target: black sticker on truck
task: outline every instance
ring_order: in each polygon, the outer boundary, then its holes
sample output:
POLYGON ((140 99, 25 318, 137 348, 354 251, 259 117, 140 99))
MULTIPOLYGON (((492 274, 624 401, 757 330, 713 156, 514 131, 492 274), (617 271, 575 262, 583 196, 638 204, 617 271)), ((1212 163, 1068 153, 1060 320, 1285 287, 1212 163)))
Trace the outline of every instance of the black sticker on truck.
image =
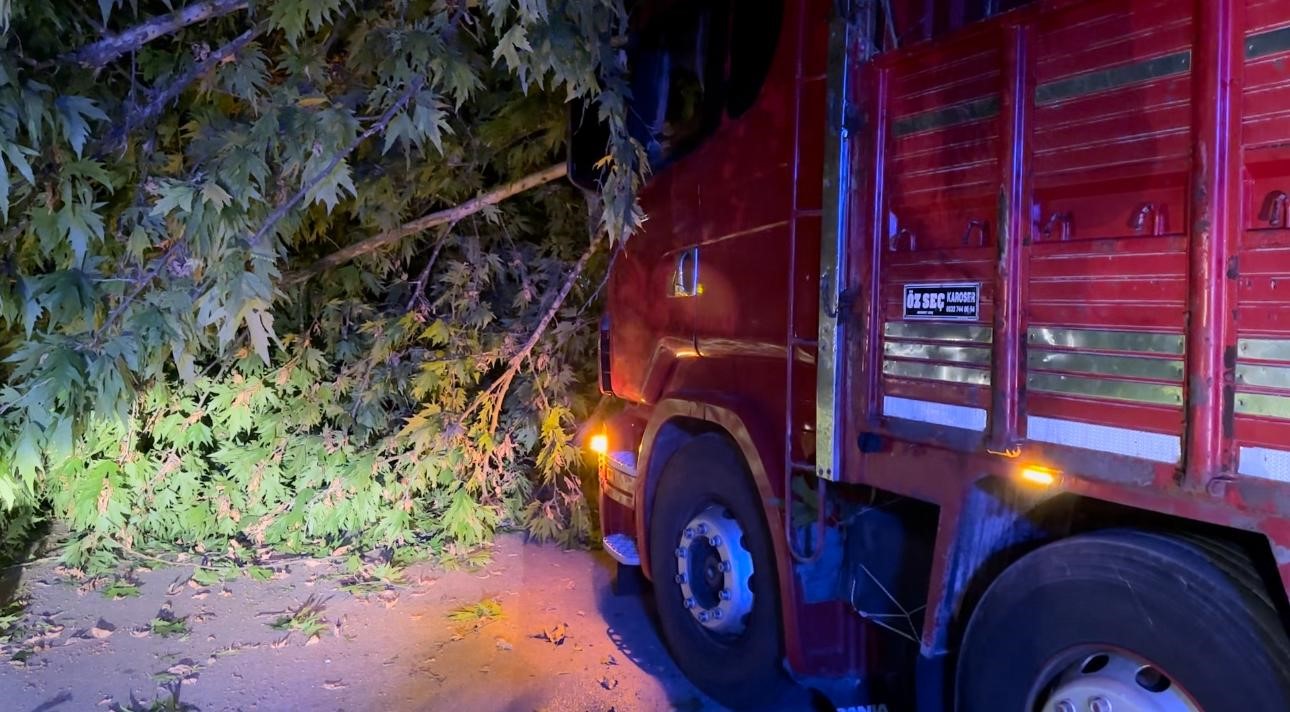
POLYGON ((908 284, 904 286, 904 302, 903 315, 904 319, 928 319, 974 321, 979 320, 980 283, 954 283, 950 284, 908 284))

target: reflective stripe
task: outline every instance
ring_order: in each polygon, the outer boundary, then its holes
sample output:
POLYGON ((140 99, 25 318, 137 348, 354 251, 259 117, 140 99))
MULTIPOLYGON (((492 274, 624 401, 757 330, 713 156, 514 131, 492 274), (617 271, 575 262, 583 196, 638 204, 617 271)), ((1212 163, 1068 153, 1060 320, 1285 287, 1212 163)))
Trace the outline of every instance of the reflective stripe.
POLYGON ((1096 354, 1034 350, 1028 354, 1028 367, 1036 369, 1044 369, 1129 377, 1135 377, 1175 381, 1180 381, 1183 374, 1183 364, 1182 360, 1139 356, 1112 356, 1096 354))
POLYGON ((883 371, 886 375, 899 377, 941 381, 973 385, 988 386, 990 382, 990 373, 985 370, 965 367, 909 361, 893 361, 889 360, 884 362, 883 371))
POLYGON ((1235 398, 1235 412, 1240 414, 1262 416, 1281 419, 1290 419, 1290 397, 1245 393, 1238 393, 1235 398))
POLYGON ((1239 449, 1238 472, 1244 475, 1290 483, 1290 452, 1266 448, 1247 446, 1239 449))
POLYGON ((1098 398, 1168 405, 1178 405, 1182 403, 1182 386, 1091 378, 1042 373, 1030 373, 1027 379, 1028 388, 1033 391, 1098 398))
POLYGON ((981 121, 998 115, 1000 104, 998 97, 991 96, 918 113, 897 117, 892 120, 891 129, 893 135, 898 138, 913 134, 981 121))
POLYGON ((988 326, 965 324, 951 324, 920 322, 887 322, 884 326, 884 336, 891 338, 916 339, 938 341, 992 343, 992 328, 988 326))
POLYGON ((1035 90, 1035 104, 1040 107, 1069 99, 1094 94, 1187 72, 1191 65, 1191 54, 1190 49, 1168 55, 1156 57, 1067 77, 1038 85, 1035 90))
POLYGON ((1181 356, 1184 352, 1184 337, 1180 334, 1141 332, 1085 330, 1051 327, 1035 327, 1028 330, 1028 343, 1075 349, 1102 350, 1155 353, 1181 356))
POLYGON ((935 424, 944 426, 977 431, 985 431, 987 411, 979 408, 891 396, 885 396, 883 400, 883 414, 888 417, 935 424))
POLYGON ((1255 59, 1272 54, 1290 50, 1290 27, 1284 27, 1256 34, 1248 35, 1245 40, 1245 58, 1250 59, 1255 59))
POLYGON ((887 356, 944 361, 984 365, 988 365, 991 360, 991 351, 986 347, 947 346, 902 342, 893 342, 889 341, 884 344, 884 354, 887 356))
POLYGON ((1290 340, 1276 339, 1238 339, 1238 353, 1241 358, 1290 361, 1290 340))
POLYGON ((1238 363, 1236 367, 1236 381, 1241 384, 1284 389, 1290 388, 1290 367, 1258 365, 1238 363))
POLYGON ((1027 420, 1027 436, 1029 440, 1109 453, 1166 463, 1177 463, 1181 457, 1181 442, 1179 437, 1159 433, 1036 416, 1030 416, 1027 420))

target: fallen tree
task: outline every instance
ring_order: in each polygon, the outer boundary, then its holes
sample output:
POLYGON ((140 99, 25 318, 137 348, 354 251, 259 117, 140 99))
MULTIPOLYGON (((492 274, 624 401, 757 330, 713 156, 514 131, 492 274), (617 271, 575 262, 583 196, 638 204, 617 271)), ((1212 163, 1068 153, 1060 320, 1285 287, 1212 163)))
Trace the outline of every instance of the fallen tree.
POLYGON ((620 0, 417 4, 298 0, 99 3, 100 16, 74 5, 15 0, 0 4, 0 141, 0 545, 19 543, 39 519, 60 519, 75 533, 65 553, 72 565, 105 569, 126 553, 162 545, 241 554, 253 549, 310 550, 346 545, 417 546, 448 553, 483 542, 503 522, 526 527, 536 535, 575 541, 590 528, 571 431, 588 400, 591 300, 606 253, 597 246, 629 230, 641 159, 615 112, 625 90, 616 47, 627 20, 620 0), (611 131, 604 194, 588 203, 562 179, 565 103, 571 96, 601 101, 611 131))

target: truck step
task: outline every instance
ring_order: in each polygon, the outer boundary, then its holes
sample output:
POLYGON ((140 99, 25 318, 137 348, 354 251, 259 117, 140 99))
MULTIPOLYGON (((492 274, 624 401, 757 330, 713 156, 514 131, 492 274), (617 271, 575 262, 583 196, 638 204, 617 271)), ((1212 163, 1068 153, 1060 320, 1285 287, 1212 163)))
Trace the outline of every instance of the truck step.
POLYGON ((631 477, 636 477, 636 458, 635 453, 628 451, 613 451, 606 454, 606 461, 609 466, 616 471, 631 477))
POLYGON ((605 536, 602 540, 603 549, 616 561, 627 566, 640 566, 640 559, 635 538, 623 533, 616 533, 605 536))

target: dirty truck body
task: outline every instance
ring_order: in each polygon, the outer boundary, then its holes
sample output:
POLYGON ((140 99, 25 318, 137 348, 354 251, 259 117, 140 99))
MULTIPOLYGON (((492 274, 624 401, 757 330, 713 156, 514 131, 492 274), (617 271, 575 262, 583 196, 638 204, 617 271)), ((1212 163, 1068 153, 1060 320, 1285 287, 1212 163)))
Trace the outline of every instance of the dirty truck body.
MULTIPOLYGON (((633 125, 656 165, 641 199, 649 220, 615 255, 601 333, 601 386, 621 408, 597 418, 605 548, 652 580, 664 636, 679 664, 701 687, 731 706, 770 706, 788 677, 864 710, 1290 710, 1290 654, 1284 618, 1290 561, 1290 3, 1283 0, 1037 0, 1033 2, 744 0, 637 4, 628 60, 633 69, 633 125)), ((574 130, 573 176, 585 176, 574 130)))

